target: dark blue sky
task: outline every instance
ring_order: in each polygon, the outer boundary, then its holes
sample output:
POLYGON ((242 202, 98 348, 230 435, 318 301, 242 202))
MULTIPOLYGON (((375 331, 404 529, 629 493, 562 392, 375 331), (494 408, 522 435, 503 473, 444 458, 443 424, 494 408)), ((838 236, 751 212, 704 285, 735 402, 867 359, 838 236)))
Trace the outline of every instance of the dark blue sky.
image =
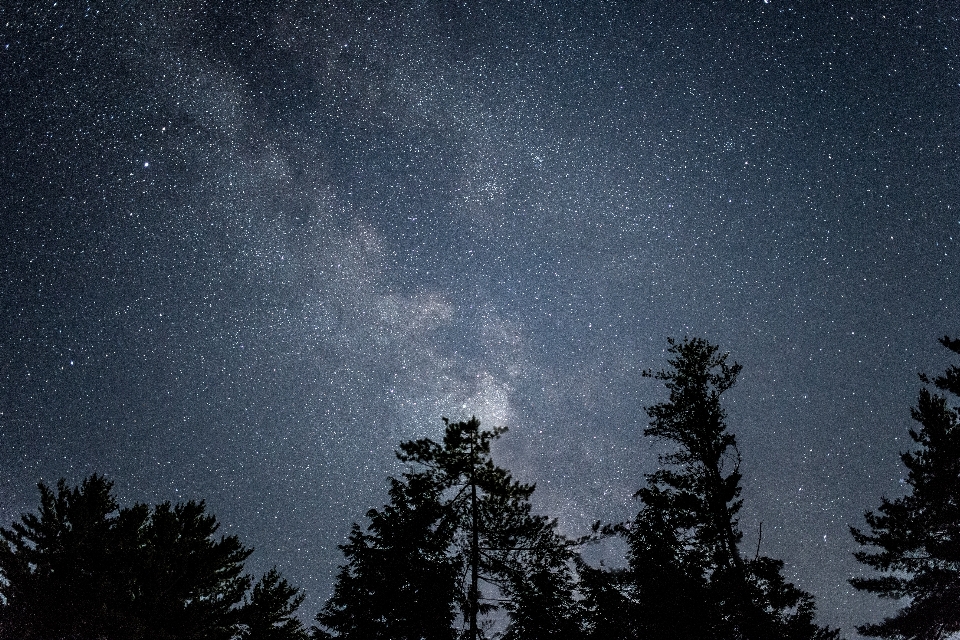
POLYGON ((845 580, 858 571, 847 526, 899 490, 918 371, 940 372, 951 360, 935 338, 960 331, 960 141, 960 13, 954 3, 806 3, 781 0, 707 3, 389 2, 145 2, 68 2, 5 2, 0 8, 0 376, 0 520, 7 523, 37 504, 35 482, 107 473, 124 501, 204 498, 228 529, 256 548, 255 567, 274 565, 309 594, 303 610, 310 618, 329 594, 348 526, 385 500, 386 476, 399 470, 391 452, 402 439, 441 434, 440 415, 511 427, 497 449, 501 463, 537 485, 536 504, 577 536, 595 519, 619 520, 636 512, 631 496, 655 464, 657 447, 643 438, 644 411, 665 394, 640 371, 665 365, 666 336, 705 336, 745 366, 726 407, 745 462, 744 545, 753 546, 762 520, 764 553, 785 559, 789 575, 817 596, 822 621, 852 629, 886 611, 877 600, 854 593, 845 580))

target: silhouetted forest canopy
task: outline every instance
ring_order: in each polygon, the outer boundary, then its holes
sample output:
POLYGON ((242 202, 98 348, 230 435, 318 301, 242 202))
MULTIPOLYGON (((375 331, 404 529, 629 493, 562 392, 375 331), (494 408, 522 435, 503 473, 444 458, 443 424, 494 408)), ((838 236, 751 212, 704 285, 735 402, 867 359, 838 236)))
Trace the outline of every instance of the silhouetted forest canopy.
MULTIPOLYGON (((626 522, 600 523, 575 540, 560 534, 555 519, 534 512, 530 502, 536 486, 520 482, 494 461, 490 445, 506 433, 506 427, 482 428, 479 419, 444 423, 443 438, 401 442, 396 453, 405 471, 388 481, 386 505, 367 511, 365 525, 355 524, 341 548, 344 558, 332 593, 309 632, 297 615, 304 596, 274 568, 255 581, 243 568, 252 551, 235 536, 218 535, 219 524, 202 502, 117 505, 109 480, 95 474, 73 488, 61 480, 55 489, 40 483, 40 508, 0 531, 0 639, 163 639, 470 640, 498 638, 505 640, 744 639, 833 640, 840 631, 816 624, 814 597, 786 580, 782 560, 744 551, 738 517, 741 506, 741 453, 723 407, 722 395, 734 386, 742 367, 703 338, 670 340, 666 368, 642 374, 663 383, 667 398, 645 409, 650 421, 643 434, 664 444, 657 469, 637 482, 637 516, 626 522), (584 559, 583 549, 612 536, 626 543, 622 568, 596 567, 584 559)), ((925 377, 912 413, 914 450, 902 454, 909 493, 865 513, 866 528, 850 527, 859 550, 855 555, 872 573, 850 579, 855 588, 903 602, 897 614, 878 622, 865 621, 859 633, 883 638, 941 640, 960 630, 960 415, 945 396, 960 397, 960 368, 951 365, 941 376, 925 377)), ((941 344, 960 355, 960 340, 944 337, 941 344)))
POLYGON ((201 639, 294 640, 308 637, 302 622, 293 615, 303 598, 274 568, 256 582, 242 571, 252 550, 244 547, 237 536, 216 536, 220 524, 201 502, 120 507, 112 494, 112 482, 94 474, 72 489, 62 479, 55 490, 41 483, 39 513, 25 515, 9 529, 0 528, 0 599, 0 638, 32 640, 73 639, 201 639))

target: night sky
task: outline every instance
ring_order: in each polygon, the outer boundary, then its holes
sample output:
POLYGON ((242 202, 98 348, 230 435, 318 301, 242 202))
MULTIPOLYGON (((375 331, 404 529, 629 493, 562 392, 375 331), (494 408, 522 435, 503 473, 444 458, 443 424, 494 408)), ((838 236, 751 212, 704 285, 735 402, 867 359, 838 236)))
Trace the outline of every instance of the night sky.
POLYGON ((860 571, 847 529, 884 496, 900 496, 918 372, 939 373, 954 359, 935 339, 960 333, 960 6, 952 2, 645 2, 288 2, 4 0, 0 10, 0 525, 37 508, 36 484, 102 473, 114 481, 120 502, 204 499, 229 532, 257 549, 248 566, 259 574, 273 565, 308 594, 302 612, 309 621, 330 593, 349 525, 386 500, 386 477, 402 470, 391 451, 401 440, 442 434, 441 416, 510 427, 494 454, 521 479, 537 482, 536 508, 559 519, 564 533, 581 536, 594 520, 620 521, 637 513, 632 495, 655 464, 659 446, 642 437, 646 407, 666 398, 663 388, 640 372, 665 366, 666 337, 705 336, 745 367, 725 406, 743 456, 745 549, 752 551, 763 522, 762 553, 785 559, 788 576, 817 597, 821 622, 852 629, 889 611, 889 604, 855 592, 845 580, 860 571))

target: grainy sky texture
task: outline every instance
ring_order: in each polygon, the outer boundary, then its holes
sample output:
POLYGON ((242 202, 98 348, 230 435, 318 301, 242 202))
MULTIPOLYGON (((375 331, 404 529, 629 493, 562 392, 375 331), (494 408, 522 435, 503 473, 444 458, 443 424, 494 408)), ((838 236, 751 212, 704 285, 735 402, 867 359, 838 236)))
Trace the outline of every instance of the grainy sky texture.
POLYGON ((941 372, 952 360, 935 338, 960 332, 960 8, 953 2, 527 2, 288 2, 3 0, 0 13, 0 518, 5 525, 37 504, 36 482, 105 473, 124 502, 203 498, 228 530, 256 548, 254 569, 276 566, 309 594, 303 612, 310 619, 329 594, 349 524, 385 500, 386 476, 400 471, 391 451, 400 440, 441 434, 441 415, 511 428, 496 450, 501 463, 537 485, 536 505, 578 536, 596 519, 621 520, 636 513, 632 495, 656 463, 657 446, 642 437, 646 407, 665 398, 664 390, 639 372, 664 366, 666 337, 702 336, 718 344, 745 368, 726 405, 744 460, 744 546, 752 551, 763 521, 762 552, 786 560, 788 574, 818 598, 822 621, 851 630, 889 610, 845 583, 857 570, 847 529, 885 496, 899 495, 918 371, 941 372))

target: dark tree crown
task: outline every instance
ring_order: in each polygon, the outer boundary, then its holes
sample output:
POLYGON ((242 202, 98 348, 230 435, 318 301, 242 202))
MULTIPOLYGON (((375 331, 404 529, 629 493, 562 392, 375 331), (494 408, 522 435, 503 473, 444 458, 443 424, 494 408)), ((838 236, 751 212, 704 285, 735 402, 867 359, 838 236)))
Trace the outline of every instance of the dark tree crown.
POLYGON ((0 639, 97 638, 176 640, 190 638, 268 640, 306 640, 305 631, 288 621, 303 598, 274 572, 257 584, 249 602, 244 599, 252 579, 243 573, 243 564, 253 551, 244 547, 236 536, 216 536, 220 525, 201 502, 120 507, 112 495, 112 483, 94 474, 72 489, 61 479, 55 491, 40 483, 40 512, 23 516, 8 529, 0 527, 0 639))
MULTIPOLYGON (((865 625, 858 630, 865 635, 897 639, 940 640, 960 630, 960 413, 947 403, 947 398, 925 387, 920 389, 916 406, 911 409, 911 417, 920 426, 908 430, 916 449, 901 454, 901 460, 908 471, 906 482, 909 494, 897 499, 882 498, 879 509, 864 513, 868 530, 851 527, 852 537, 862 548, 854 554, 859 561, 878 573, 872 576, 851 578, 850 583, 858 589, 891 599, 909 598, 909 602, 894 615, 878 623, 865 625)), ((960 396, 960 368, 951 365, 943 375, 932 379, 921 374, 922 381, 954 396, 960 396)), ((960 340, 944 337, 939 341, 952 352, 960 354, 960 340)))

